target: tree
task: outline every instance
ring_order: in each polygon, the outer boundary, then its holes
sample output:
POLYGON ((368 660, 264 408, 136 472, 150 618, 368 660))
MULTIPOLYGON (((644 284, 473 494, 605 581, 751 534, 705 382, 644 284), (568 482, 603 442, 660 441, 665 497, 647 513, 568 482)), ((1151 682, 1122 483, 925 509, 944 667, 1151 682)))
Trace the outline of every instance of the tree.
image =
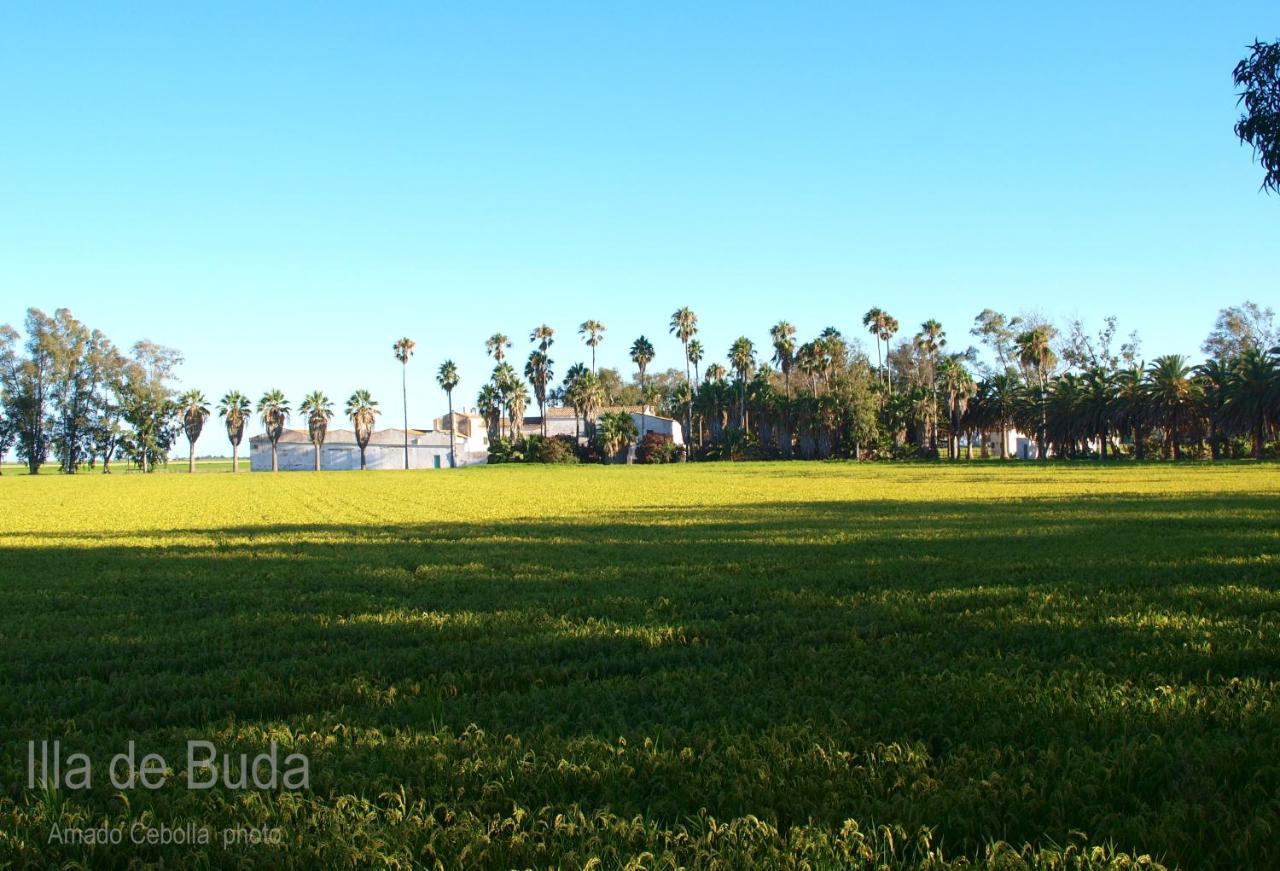
POLYGON ((376 417, 380 414, 377 403, 371 396, 368 390, 358 389, 348 398, 345 409, 346 416, 351 420, 360 455, 360 470, 366 470, 366 450, 371 438, 376 417))
POLYGON ((51 335, 53 330, 53 320, 37 308, 28 309, 25 322, 26 340, 19 351, 19 333, 8 324, 0 328, 0 371, 6 415, 15 429, 17 454, 26 465, 30 474, 37 474, 47 458, 50 447, 50 437, 48 425, 50 396, 55 377, 51 335))
POLYGON ((1280 342, 1280 333, 1274 323, 1275 314, 1271 308, 1263 308, 1249 300, 1240 305, 1223 308, 1218 313, 1213 329, 1201 346, 1202 352, 1214 359, 1225 362, 1235 359, 1250 349, 1262 351, 1280 342))
MULTIPOLYGON (((785 392, 787 399, 791 399, 790 373, 795 360, 796 343, 794 339, 796 332, 795 327, 785 320, 779 322, 772 327, 770 331, 771 340, 774 351, 772 359, 778 366, 783 376, 785 392)), ((877 353, 879 353, 879 343, 877 339, 877 353)))
POLYGON ((1264 457, 1267 422, 1276 420, 1280 415, 1280 347, 1266 352, 1250 347, 1241 354, 1229 371, 1223 392, 1225 397, 1221 413, 1226 423, 1251 434, 1254 458, 1261 461, 1264 457))
MULTIPOLYGON (((553 376, 552 366, 554 361, 549 358, 545 350, 533 350, 530 355, 525 367, 525 374, 533 387, 534 395, 539 406, 542 432, 544 438, 547 434, 546 408, 547 392, 547 387, 553 376)), ((545 343, 550 344, 549 338, 545 343)))
POLYGON ((994 353, 1001 372, 1007 372, 1013 368, 1012 364, 1017 352, 1016 338, 1018 334, 1017 328, 1022 324, 1022 319, 1016 316, 1011 318, 987 307, 975 319, 970 334, 976 337, 994 353))
POLYGON ((538 349, 545 354, 554 342, 554 329, 544 323, 534 329, 531 333, 530 337, 530 341, 538 343, 538 349))
POLYGON ((278 442, 282 435, 286 423, 290 415, 290 407, 283 393, 276 388, 265 392, 257 404, 257 410, 271 444, 271 472, 278 472, 277 448, 278 442))
POLYGON ((1235 126, 1235 132, 1241 143, 1250 145, 1256 160, 1262 165, 1264 172, 1262 189, 1280 193, 1280 41, 1271 44, 1255 41, 1248 56, 1238 63, 1233 72, 1234 83, 1243 90, 1239 93, 1238 105, 1243 105, 1245 112, 1235 126))
POLYGON ((1200 387, 1191 376, 1192 372, 1183 355, 1171 354, 1156 358, 1147 370, 1147 398, 1151 416, 1164 429, 1166 445, 1171 447, 1172 457, 1175 461, 1181 459, 1181 434, 1183 427, 1200 399, 1200 387))
POLYGON ((195 444, 201 434, 204 423, 209 416, 210 410, 207 400, 202 392, 194 388, 183 393, 179 398, 178 402, 182 419, 182 425, 189 442, 189 460, 188 473, 194 473, 195 449, 195 444))
POLYGON ((508 337, 501 333, 495 333, 486 340, 485 345, 487 355, 492 357, 496 363, 501 364, 505 357, 506 350, 511 348, 512 344, 508 337))
POLYGON ((701 380, 698 367, 700 362, 705 357, 705 350, 703 345, 700 340, 694 339, 689 343, 687 354, 689 362, 694 366, 694 378, 693 383, 697 383, 701 380))
MULTIPOLYGON (((886 328, 889 317, 880 307, 873 307, 864 314, 862 324, 873 337, 875 343, 877 355, 877 374, 883 381, 887 375, 881 354, 881 340, 886 328)), ((887 339, 886 342, 886 355, 887 353, 887 339)))
POLYGON ((939 367, 939 377, 947 398, 949 428, 948 437, 948 453, 951 460, 959 459, 959 440, 962 422, 969 402, 976 392, 976 387, 970 374, 963 364, 963 355, 950 355, 942 361, 939 367))
POLYGON ((686 362, 686 380, 690 379, 689 343, 698 332, 697 321, 697 316, 689 307, 682 307, 673 313, 670 320, 669 332, 675 335, 682 344, 684 350, 686 362))
POLYGON ((1051 345, 1054 334, 1053 329, 1046 325, 1034 327, 1019 334, 1016 340, 1021 365, 1028 370, 1036 372, 1038 383, 1038 398, 1040 405, 1040 424, 1036 440, 1040 460, 1047 460, 1047 380, 1049 375, 1057 365, 1057 359, 1051 345))
POLYGON ((1201 415, 1208 423, 1211 455, 1214 460, 1220 459, 1224 437, 1224 426, 1226 422, 1225 405, 1232 376, 1233 367, 1217 359, 1210 359, 1194 368, 1194 376, 1199 382, 1203 399, 1201 415))
POLYGON ((450 423, 450 468, 456 468, 456 429, 453 411, 452 396, 453 390, 458 386, 460 379, 457 365, 451 360, 445 360, 439 367, 437 373, 437 384, 446 392, 448 404, 448 411, 450 423))
POLYGON ((238 448, 242 440, 245 423, 251 411, 251 404, 249 398, 238 391, 233 390, 226 393, 219 402, 218 411, 223 419, 229 441, 232 447, 233 459, 232 473, 238 472, 238 448))
POLYGON ((607 412, 601 416, 597 433, 597 442, 603 454, 610 462, 620 452, 636 441, 638 434, 636 425, 631 415, 623 410, 615 412, 607 412))
POLYGON ((584 343, 591 348, 592 358, 592 372, 596 372, 596 349, 602 340, 607 328, 602 322, 588 319, 579 326, 579 333, 584 336, 584 343))
POLYGON ((135 343, 132 350, 132 358, 127 365, 121 397, 122 417, 131 429, 124 437, 124 448, 145 473, 153 470, 155 458, 166 458, 181 428, 178 407, 169 381, 183 358, 178 351, 145 340, 135 343))
POLYGON ((333 403, 322 391, 314 391, 305 396, 299 407, 299 411, 307 415, 308 425, 308 434, 314 448, 314 470, 318 472, 321 468, 321 459, 322 447, 326 438, 328 425, 333 416, 333 403))
POLYGON ((393 350, 395 357, 402 365, 402 394, 404 469, 409 470, 409 433, 407 421, 407 363, 413 355, 416 344, 413 340, 404 336, 393 344, 393 350))
POLYGON ((746 336, 741 336, 732 343, 728 353, 728 358, 737 376, 739 384, 739 429, 746 431, 747 427, 746 396, 746 384, 755 368, 755 353, 753 344, 746 336))
POLYGON ((503 399, 500 390, 493 383, 487 383, 482 386, 477 396, 477 411, 484 418, 490 442, 501 438, 501 421, 503 406, 503 399))

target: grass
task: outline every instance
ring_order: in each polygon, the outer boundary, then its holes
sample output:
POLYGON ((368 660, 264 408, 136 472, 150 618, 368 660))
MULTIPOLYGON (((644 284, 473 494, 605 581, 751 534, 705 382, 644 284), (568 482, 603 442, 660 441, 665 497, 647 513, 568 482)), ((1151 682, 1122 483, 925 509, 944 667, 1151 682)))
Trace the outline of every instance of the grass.
POLYGON ((657 467, 479 467, 448 473, 2 477, 0 494, 0 863, 124 865, 130 855, 171 864, 534 866, 670 867, 837 866, 1129 867, 1144 859, 1182 868, 1280 866, 1280 469, 1267 465, 788 464, 657 467), (186 789, 182 764, 162 789, 119 792, 97 778, 91 791, 26 791, 25 742, 49 737, 104 764, 129 741, 181 763, 187 739, 211 739, 222 752, 258 752, 272 740, 311 759, 311 790, 301 793, 186 789), (49 846, 49 827, 135 821, 279 827, 285 843, 274 847, 49 846))

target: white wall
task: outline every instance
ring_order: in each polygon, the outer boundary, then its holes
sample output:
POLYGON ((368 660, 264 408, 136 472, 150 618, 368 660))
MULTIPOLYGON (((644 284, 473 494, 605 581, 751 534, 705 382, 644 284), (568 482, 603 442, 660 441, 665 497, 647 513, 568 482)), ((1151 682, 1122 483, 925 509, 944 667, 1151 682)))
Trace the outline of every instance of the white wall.
MULTIPOLYGON (((281 471, 310 471, 314 469, 314 448, 310 443, 279 443, 277 450, 278 466, 281 471)), ((358 470, 360 466, 358 446, 349 444, 323 445, 321 456, 321 470, 358 470)), ((449 468, 449 446, 409 445, 409 468, 414 469, 449 468)), ((404 446, 376 444, 366 448, 366 464, 369 469, 391 470, 404 469, 404 446)), ((270 443, 265 441, 251 446, 250 467, 252 471, 271 471, 270 443)), ((484 461, 463 450, 460 441, 457 457, 459 466, 484 461)))

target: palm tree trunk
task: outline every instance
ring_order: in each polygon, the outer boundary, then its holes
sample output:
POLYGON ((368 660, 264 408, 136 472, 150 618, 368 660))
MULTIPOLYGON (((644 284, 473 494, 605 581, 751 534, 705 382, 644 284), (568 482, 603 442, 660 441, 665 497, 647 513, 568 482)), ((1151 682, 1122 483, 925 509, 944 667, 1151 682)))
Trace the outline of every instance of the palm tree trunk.
POLYGON ((321 444, 317 442, 314 446, 314 471, 320 472, 321 468, 321 444))
POLYGON ((273 439, 271 450, 271 458, 272 472, 278 472, 277 449, 277 444, 273 439))
POLYGON ((360 469, 365 471, 366 467, 366 450, 365 446, 360 446, 360 469))
MULTIPOLYGON (((238 472, 238 445, 233 444, 233 463, 232 470, 233 474, 238 472)), ((104 473, 105 471, 105 463, 104 465, 104 473)))
POLYGON ((194 442, 189 442, 189 474, 194 472, 194 442))
POLYGON ((456 468, 456 421, 454 417, 452 405, 452 390, 448 390, 447 394, 450 423, 450 468, 456 468))
POLYGON ((409 448, 407 418, 407 361, 402 367, 402 403, 404 428, 403 432, 404 438, 404 469, 409 470, 409 448))

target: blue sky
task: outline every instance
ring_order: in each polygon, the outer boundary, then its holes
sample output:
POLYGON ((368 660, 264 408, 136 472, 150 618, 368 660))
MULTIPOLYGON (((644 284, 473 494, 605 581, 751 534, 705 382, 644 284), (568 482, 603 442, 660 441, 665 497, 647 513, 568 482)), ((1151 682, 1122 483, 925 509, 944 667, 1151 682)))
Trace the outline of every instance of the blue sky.
MULTIPOLYGON (((460 364, 466 405, 489 372, 482 341, 497 329, 512 335, 523 357, 528 331, 545 320, 561 333, 552 351, 559 371, 585 356, 575 325, 591 316, 609 325, 600 363, 622 366, 629 341, 642 332, 657 344, 656 367, 682 365, 678 344, 665 329, 670 311, 687 304, 700 314, 705 345, 718 356, 739 333, 766 343, 768 326, 785 317, 807 336, 830 324, 854 334, 867 307, 886 307, 908 331, 935 316, 961 348, 980 309, 1038 310, 1054 318, 1118 316, 1122 332, 1138 328, 1147 354, 1196 351, 1218 308, 1247 299, 1280 306, 1280 199, 1259 193, 1260 171, 1230 131, 1237 114, 1230 71, 1253 38, 1280 38, 1275 4, 823 4, 437 4, 208 4, 5 4, 0 11, 0 320, 18 321, 27 305, 68 308, 124 345, 144 336, 184 351, 183 380, 214 398, 233 386, 255 396, 277 385, 295 401, 315 387, 338 399, 367 386, 398 419, 399 368, 389 346, 404 333, 420 343, 411 368, 411 423, 424 424, 444 407, 430 374, 446 356, 460 364)), ((221 449, 216 427, 199 450, 221 449)))

